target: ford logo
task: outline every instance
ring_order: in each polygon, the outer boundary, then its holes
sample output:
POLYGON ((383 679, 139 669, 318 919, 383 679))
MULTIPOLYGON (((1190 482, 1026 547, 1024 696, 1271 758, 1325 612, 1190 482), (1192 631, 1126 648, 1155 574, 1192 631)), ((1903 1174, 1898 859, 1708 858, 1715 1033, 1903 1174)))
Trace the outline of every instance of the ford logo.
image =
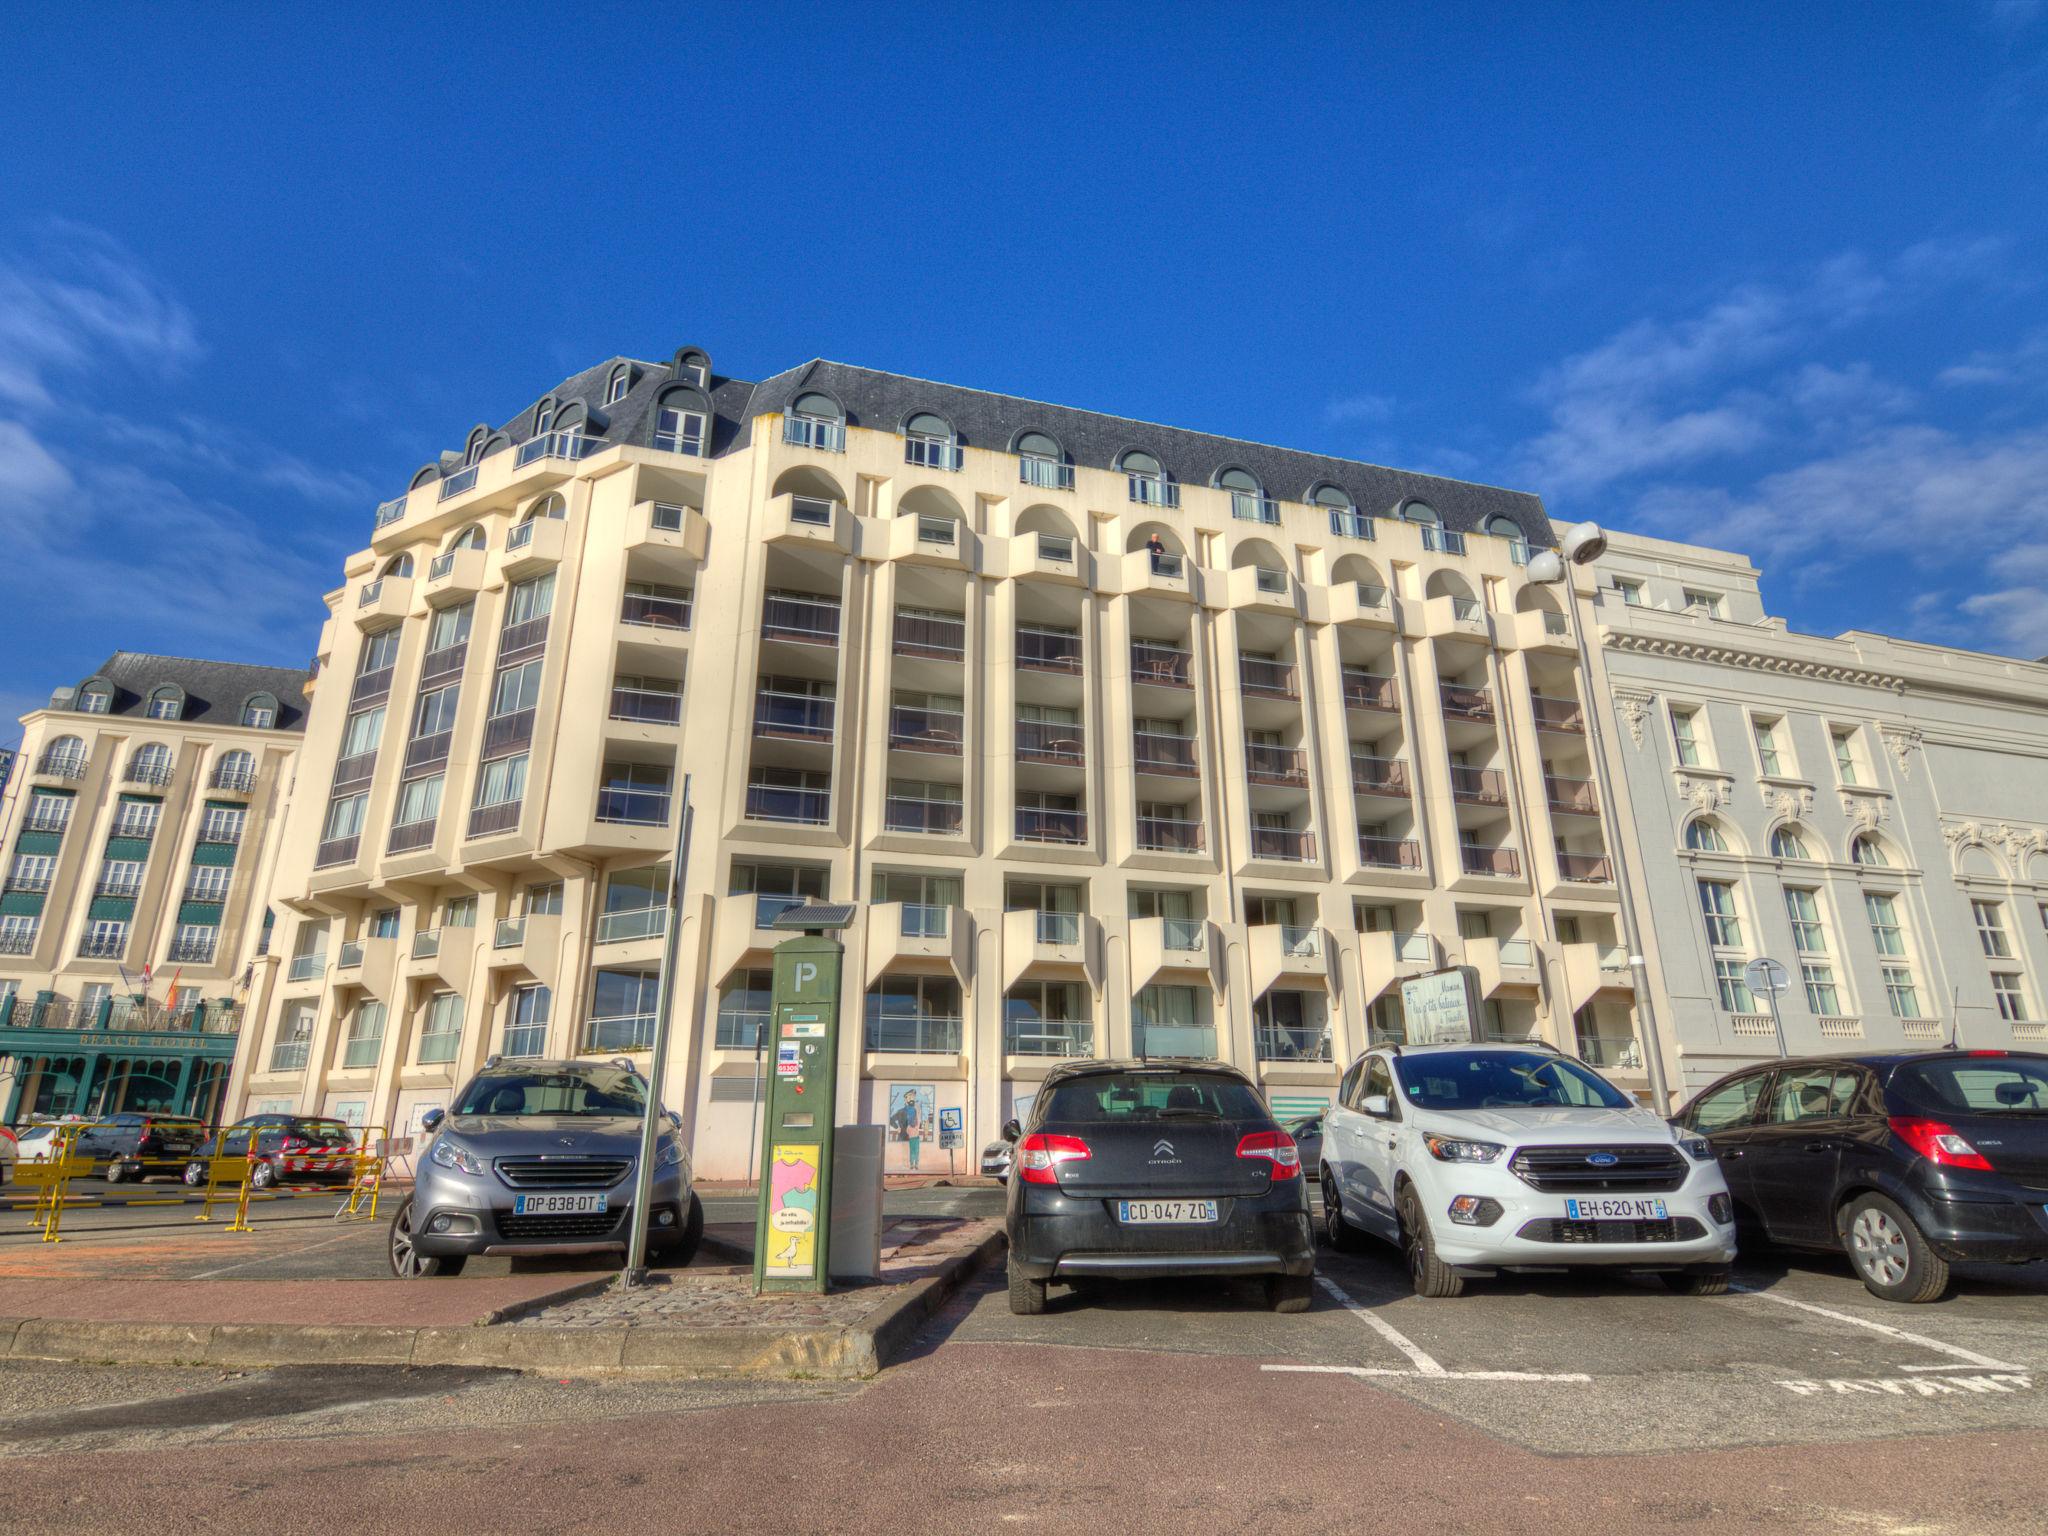
POLYGON ((1601 1168, 1610 1168, 1616 1166, 1619 1161, 1618 1155, 1608 1152, 1597 1152, 1586 1156, 1586 1162, 1591 1166, 1601 1168))

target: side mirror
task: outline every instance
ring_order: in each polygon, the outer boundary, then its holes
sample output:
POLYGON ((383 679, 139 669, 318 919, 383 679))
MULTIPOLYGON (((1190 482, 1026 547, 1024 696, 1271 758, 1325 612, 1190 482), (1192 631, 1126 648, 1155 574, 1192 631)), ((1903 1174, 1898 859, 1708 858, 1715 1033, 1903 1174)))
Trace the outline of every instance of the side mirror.
POLYGON ((1392 1108, 1389 1096, 1382 1094, 1375 1094, 1367 1097, 1362 1101, 1361 1108, 1363 1113, 1373 1118, 1386 1119, 1392 1118, 1392 1108))
POLYGON ((664 1112, 671 1127, 679 1134, 683 1129, 683 1122, 680 1113, 670 1110, 664 1112))
POLYGON ((426 1110, 421 1119, 421 1129, 430 1134, 438 1130, 446 1118, 444 1110, 438 1107, 426 1110))
POLYGON ((1004 1122, 1000 1134, 1002 1140, 1013 1143, 1019 1140, 1022 1134, 1020 1122, 1014 1118, 1004 1122))

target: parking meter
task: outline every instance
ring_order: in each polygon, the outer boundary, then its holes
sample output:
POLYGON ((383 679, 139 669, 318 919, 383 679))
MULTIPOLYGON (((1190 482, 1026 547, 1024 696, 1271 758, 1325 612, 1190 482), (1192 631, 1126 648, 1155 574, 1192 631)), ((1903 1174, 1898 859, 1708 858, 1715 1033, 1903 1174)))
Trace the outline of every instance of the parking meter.
POLYGON ((756 1291, 826 1291, 829 1280, 830 1183, 836 1098, 837 1041, 844 945, 824 932, 818 914, 852 910, 819 906, 794 909, 778 920, 778 927, 809 915, 813 931, 783 941, 773 953, 772 1013, 769 1042, 772 1065, 766 1096, 754 1265, 756 1291))

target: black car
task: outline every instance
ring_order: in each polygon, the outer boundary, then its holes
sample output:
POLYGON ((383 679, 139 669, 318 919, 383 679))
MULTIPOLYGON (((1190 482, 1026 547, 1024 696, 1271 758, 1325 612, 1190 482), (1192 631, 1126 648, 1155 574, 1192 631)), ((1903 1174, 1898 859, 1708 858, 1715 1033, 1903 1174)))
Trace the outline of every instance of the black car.
POLYGON ((348 1155, 355 1148, 355 1132, 342 1120, 272 1113, 245 1117, 195 1148, 183 1174, 187 1185, 205 1184, 211 1157, 248 1158, 253 1144, 258 1161, 250 1179, 251 1188, 267 1189, 280 1183, 301 1184, 350 1183, 354 1170, 348 1155))
POLYGON ((80 1130, 72 1154, 93 1164, 106 1163, 104 1178, 110 1183, 159 1176, 175 1177, 207 1133, 204 1123, 193 1118, 136 1112, 123 1112, 102 1117, 80 1130))
POLYGON ((1870 1291, 1888 1300, 1934 1301, 1947 1291, 1951 1263, 2024 1263, 2048 1258, 2048 1054, 1955 1050, 1789 1060, 1732 1074, 1704 1090, 1677 1116, 1677 1123, 1706 1137, 1721 1164, 1743 1229, 1771 1243, 1798 1249, 1843 1250, 1870 1291))
POLYGON ((1249 1078, 1221 1064, 1093 1061, 1055 1068, 1034 1098, 1027 1126, 1011 1121, 1003 1130, 1017 1147, 1007 1204, 1011 1311, 1026 1316, 1044 1311, 1049 1281, 1198 1276, 1263 1277, 1275 1311, 1306 1311, 1313 1291, 1314 1243, 1297 1149, 1249 1078))

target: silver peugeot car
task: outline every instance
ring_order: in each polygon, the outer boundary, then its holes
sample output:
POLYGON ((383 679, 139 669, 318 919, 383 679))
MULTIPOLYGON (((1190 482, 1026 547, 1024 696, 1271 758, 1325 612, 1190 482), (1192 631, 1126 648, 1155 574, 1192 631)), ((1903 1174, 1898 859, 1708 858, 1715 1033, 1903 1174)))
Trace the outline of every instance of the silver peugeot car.
MULTIPOLYGON (((414 1190, 394 1216, 389 1235, 390 1266, 400 1278, 457 1275, 472 1255, 527 1256, 621 1252, 626 1248, 647 1085, 630 1063, 493 1058, 460 1090, 450 1111, 430 1110, 421 1123, 433 1139, 417 1159, 414 1190)), ((687 1264, 702 1236, 703 1217, 678 1119, 669 1113, 658 1139, 648 1234, 651 1261, 687 1264)))

